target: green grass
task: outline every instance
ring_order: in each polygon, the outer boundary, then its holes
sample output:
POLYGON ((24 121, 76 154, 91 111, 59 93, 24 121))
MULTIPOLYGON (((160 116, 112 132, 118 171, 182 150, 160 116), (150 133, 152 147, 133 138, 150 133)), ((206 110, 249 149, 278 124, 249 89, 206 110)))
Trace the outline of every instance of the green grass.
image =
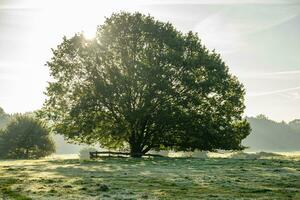
POLYGON ((270 159, 241 159, 219 158, 200 159, 194 158, 162 158, 146 159, 118 158, 105 158, 95 161, 81 162, 77 159, 65 159, 23 160, 0 161, 0 198, 7 199, 213 199, 217 200, 232 199, 300 199, 300 160, 295 158, 279 157, 270 159))
MULTIPOLYGON (((32 199, 28 197, 24 195, 23 195, 17 191, 19 189, 13 190, 9 187, 23 181, 16 178, 10 178, 12 177, 6 178, 2 178, 1 176, 0 183, 0 194, 2 194, 3 199, 7 198, 19 200, 27 200, 32 199)), ((8 168, 9 171, 12 168, 8 168)))

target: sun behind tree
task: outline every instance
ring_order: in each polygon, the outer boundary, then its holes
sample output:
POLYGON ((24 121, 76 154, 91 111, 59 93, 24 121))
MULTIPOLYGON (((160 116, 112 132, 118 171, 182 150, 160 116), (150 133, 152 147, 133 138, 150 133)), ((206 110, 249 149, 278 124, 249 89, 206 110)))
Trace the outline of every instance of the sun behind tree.
POLYGON ((50 98, 45 102, 43 110, 44 114, 51 123, 53 130, 79 143, 100 143, 103 147, 114 148, 123 148, 128 146, 132 157, 139 157, 151 150, 169 149, 190 151, 197 150, 236 149, 243 149, 241 142, 249 133, 250 129, 249 124, 241 117, 244 110, 244 89, 241 83, 232 75, 228 73, 228 68, 217 53, 208 51, 201 43, 197 35, 191 32, 183 34, 175 29, 171 24, 154 20, 151 16, 146 16, 139 13, 134 14, 122 12, 107 18, 104 24, 98 27, 96 39, 88 40, 80 33, 69 39, 64 38, 62 43, 53 52, 53 58, 47 63, 54 81, 49 84, 46 94, 50 98))

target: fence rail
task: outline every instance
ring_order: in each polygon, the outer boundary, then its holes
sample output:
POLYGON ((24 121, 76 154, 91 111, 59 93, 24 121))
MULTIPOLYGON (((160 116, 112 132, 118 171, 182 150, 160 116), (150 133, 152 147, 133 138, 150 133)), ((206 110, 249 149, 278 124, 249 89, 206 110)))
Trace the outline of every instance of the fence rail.
MULTIPOLYGON (((126 152, 120 152, 104 151, 96 151, 94 152, 89 152, 90 158, 90 159, 94 159, 99 158, 105 156, 111 157, 112 156, 119 156, 117 157, 124 156, 130 156, 130 153, 126 152)), ((162 155, 154 154, 144 154, 141 156, 156 157, 163 157, 162 155)))

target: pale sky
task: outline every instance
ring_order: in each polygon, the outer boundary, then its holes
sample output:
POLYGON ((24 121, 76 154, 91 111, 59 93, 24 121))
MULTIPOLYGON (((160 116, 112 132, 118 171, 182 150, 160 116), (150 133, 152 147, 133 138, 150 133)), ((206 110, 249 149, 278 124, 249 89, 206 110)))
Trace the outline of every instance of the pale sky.
POLYGON ((11 113, 32 111, 41 108, 45 98, 43 93, 49 79, 48 69, 44 65, 51 56, 51 48, 55 48, 62 40, 63 35, 71 36, 76 32, 84 32, 88 37, 92 37, 96 30, 96 26, 102 24, 105 16, 109 17, 112 12, 125 11, 137 11, 154 16, 158 20, 171 22, 179 30, 186 32, 190 30, 197 32, 205 45, 210 49, 214 49, 218 52, 229 67, 231 72, 244 84, 247 92, 246 99, 246 108, 245 115, 254 116, 262 113, 274 120, 279 121, 283 120, 288 121, 300 117, 300 0, 189 0, 159 0, 154 1, 130 0, 101 1, 97 0, 0 0, 0 105, 6 112, 11 113))

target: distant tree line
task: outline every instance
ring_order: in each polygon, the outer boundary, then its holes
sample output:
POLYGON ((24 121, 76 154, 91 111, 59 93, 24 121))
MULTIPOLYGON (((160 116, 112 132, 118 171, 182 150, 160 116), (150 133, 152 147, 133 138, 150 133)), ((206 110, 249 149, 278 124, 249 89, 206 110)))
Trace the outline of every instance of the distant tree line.
POLYGON ((4 112, 6 111, 2 110, 4 109, 0 107, 0 129, 2 129, 6 127, 10 120, 12 116, 4 112))
POLYGON ((277 122, 270 119, 264 115, 259 115, 255 117, 248 117, 246 118, 250 125, 252 130, 250 135, 243 141, 243 145, 247 146, 252 151, 300 151, 300 119, 296 119, 289 122, 281 121, 282 122, 277 122))

